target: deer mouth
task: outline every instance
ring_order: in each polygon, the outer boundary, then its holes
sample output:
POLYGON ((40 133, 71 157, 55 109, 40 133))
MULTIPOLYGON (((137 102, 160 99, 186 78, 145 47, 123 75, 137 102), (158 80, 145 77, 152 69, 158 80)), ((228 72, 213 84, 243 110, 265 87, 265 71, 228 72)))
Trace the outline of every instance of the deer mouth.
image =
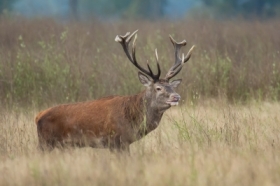
POLYGON ((171 95, 170 98, 165 102, 171 106, 177 106, 179 104, 180 96, 178 95, 171 95))
POLYGON ((165 102, 171 106, 177 106, 179 103, 179 99, 175 100, 172 100, 165 102))
POLYGON ((171 101, 166 103, 169 104, 171 106, 176 106, 180 103, 177 101, 171 101))

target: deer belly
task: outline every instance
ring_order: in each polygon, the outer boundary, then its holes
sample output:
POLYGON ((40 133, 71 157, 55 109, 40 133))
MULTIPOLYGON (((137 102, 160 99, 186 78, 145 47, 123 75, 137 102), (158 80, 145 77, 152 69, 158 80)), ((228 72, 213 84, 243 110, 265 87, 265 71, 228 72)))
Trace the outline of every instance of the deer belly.
POLYGON ((115 134, 109 131, 103 129, 103 130, 98 129, 97 127, 93 129, 94 128, 90 128, 74 126, 63 134, 63 142, 64 144, 68 144, 78 146, 80 147, 87 146, 98 148, 106 148, 114 141, 115 135, 115 134))

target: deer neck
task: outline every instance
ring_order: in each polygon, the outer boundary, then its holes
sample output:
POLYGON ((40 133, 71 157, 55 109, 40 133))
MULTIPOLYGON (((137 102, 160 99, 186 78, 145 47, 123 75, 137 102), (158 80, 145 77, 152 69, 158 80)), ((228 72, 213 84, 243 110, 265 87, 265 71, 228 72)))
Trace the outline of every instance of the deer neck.
POLYGON ((133 101, 134 104, 130 104, 128 105, 133 105, 133 108, 126 109, 130 111, 127 115, 128 118, 134 123, 136 128, 134 128, 138 131, 137 138, 140 138, 146 135, 150 132, 157 128, 159 124, 163 114, 166 109, 162 110, 152 106, 152 97, 149 96, 146 91, 143 91, 138 94, 131 97, 130 100, 134 100, 133 101))
POLYGON ((160 109, 157 107, 153 107, 152 104, 152 99, 153 99, 145 90, 142 98, 143 102, 143 108, 145 117, 144 124, 145 125, 144 134, 145 135, 157 128, 166 109, 160 109))

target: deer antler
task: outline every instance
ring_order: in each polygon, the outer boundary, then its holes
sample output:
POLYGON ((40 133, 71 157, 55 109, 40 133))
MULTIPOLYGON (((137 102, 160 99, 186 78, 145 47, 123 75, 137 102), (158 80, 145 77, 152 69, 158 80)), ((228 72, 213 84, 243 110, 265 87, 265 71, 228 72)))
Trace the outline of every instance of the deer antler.
POLYGON ((179 55, 181 48, 187 44, 188 43, 184 40, 181 42, 176 42, 170 35, 169 37, 174 47, 175 51, 175 61, 174 65, 170 68, 165 77, 166 80, 170 80, 171 78, 175 76, 181 71, 183 64, 187 62, 190 58, 193 50, 195 46, 193 45, 189 51, 188 52, 185 58, 183 53, 182 57, 183 55, 182 60, 179 55))
POLYGON ((147 63, 148 70, 147 70, 139 65, 136 59, 135 50, 135 42, 137 38, 137 33, 138 29, 131 34, 128 31, 124 36, 118 35, 116 36, 115 41, 120 43, 121 44, 126 55, 133 65, 142 72, 150 77, 155 81, 159 80, 159 79, 161 72, 160 65, 159 67, 157 52, 154 53, 156 53, 157 67, 158 73, 156 74, 153 73, 151 69, 149 64, 147 63), (129 44, 131 40, 134 35, 135 35, 132 48, 132 57, 129 51, 129 44))

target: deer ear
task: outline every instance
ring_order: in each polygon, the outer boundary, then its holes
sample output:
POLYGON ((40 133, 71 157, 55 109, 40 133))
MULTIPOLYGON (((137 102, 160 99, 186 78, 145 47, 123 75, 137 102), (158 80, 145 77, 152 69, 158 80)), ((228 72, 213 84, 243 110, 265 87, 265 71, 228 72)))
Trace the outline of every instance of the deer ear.
POLYGON ((138 72, 138 76, 141 83, 145 86, 150 86, 152 82, 151 81, 146 75, 141 72, 138 72))
POLYGON ((170 82, 170 85, 174 88, 175 88, 181 83, 182 79, 178 79, 176 80, 172 80, 174 81, 170 82))

